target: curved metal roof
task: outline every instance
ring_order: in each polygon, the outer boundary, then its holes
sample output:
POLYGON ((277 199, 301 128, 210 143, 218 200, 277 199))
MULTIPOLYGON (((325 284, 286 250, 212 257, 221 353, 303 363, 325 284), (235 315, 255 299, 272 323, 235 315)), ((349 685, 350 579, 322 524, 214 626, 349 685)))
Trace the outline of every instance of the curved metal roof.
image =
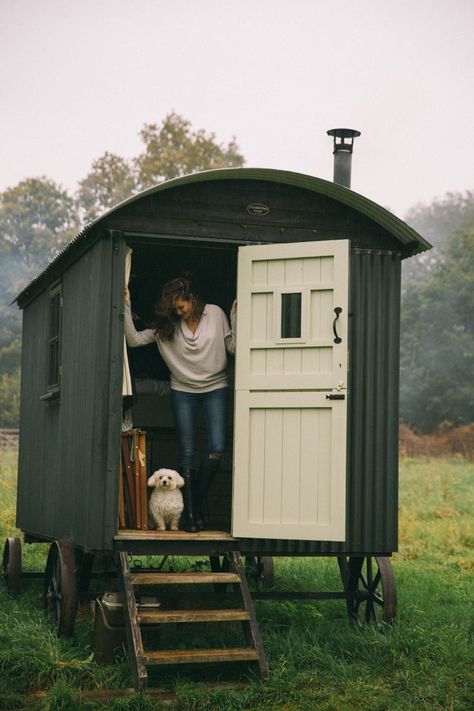
POLYGON ((294 172, 270 169, 254 168, 227 168, 198 172, 161 183, 137 194, 113 207, 88 226, 91 227, 123 206, 136 201, 148 195, 181 186, 201 182, 233 179, 252 180, 260 180, 301 187, 331 198, 354 209, 368 217, 391 233, 404 244, 418 243, 418 248, 411 253, 414 254, 430 249, 431 245, 403 221, 387 210, 376 203, 358 193, 332 182, 319 178, 294 172))
POLYGON ((152 194, 194 183, 227 180, 260 180, 303 188, 328 197, 361 213, 385 229, 409 249, 409 256, 431 249, 431 245, 403 221, 387 210, 376 203, 352 190, 323 179, 295 172, 261 168, 226 168, 199 172, 187 175, 164 182, 143 191, 119 203, 92 222, 86 225, 83 230, 64 247, 39 275, 31 281, 14 300, 18 301, 30 290, 31 286, 43 278, 53 265, 61 261, 64 255, 73 249, 78 242, 83 240, 90 231, 108 217, 125 206, 152 194))

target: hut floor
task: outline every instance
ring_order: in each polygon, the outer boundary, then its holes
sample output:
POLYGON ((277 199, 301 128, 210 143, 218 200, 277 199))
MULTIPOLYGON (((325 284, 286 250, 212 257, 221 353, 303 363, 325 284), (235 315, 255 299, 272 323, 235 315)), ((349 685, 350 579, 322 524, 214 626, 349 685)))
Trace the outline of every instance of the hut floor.
POLYGON ((114 539, 116 541, 123 541, 127 540, 132 541, 144 540, 148 541, 153 540, 167 541, 171 540, 182 541, 186 540, 201 541, 230 541, 237 540, 229 532, 214 530, 206 530, 193 533, 180 530, 178 531, 158 531, 154 529, 144 531, 132 529, 120 529, 114 539))

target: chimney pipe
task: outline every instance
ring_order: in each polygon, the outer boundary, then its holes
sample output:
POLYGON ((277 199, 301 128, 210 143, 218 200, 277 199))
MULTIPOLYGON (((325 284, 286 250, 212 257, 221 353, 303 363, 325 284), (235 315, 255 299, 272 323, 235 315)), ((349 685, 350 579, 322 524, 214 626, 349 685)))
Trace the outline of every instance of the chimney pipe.
POLYGON ((333 149, 334 161, 334 167, 333 182, 348 188, 351 186, 351 166, 354 138, 362 135, 359 131, 351 129, 341 128, 337 128, 326 131, 328 135, 333 136, 334 150, 333 149))

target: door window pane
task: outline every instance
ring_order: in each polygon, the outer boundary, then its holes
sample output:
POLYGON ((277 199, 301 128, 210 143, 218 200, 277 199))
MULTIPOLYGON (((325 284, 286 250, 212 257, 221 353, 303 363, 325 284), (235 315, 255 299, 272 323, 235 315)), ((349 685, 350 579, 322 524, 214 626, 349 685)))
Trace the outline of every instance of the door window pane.
POLYGON ((301 338, 301 317, 302 295, 300 291, 296 293, 285 293, 281 295, 281 339, 292 338, 301 338))

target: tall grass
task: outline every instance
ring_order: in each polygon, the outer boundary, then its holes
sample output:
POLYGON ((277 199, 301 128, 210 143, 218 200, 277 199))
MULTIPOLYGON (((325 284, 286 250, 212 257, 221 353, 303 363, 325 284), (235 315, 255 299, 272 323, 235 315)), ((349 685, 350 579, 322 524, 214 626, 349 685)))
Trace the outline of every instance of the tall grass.
MULTIPOLYGON (((174 668, 151 675, 153 682, 176 692, 177 707, 189 711, 248 709, 345 711, 466 710, 474 708, 472 652, 474 644, 473 590, 474 566, 474 465, 461 459, 404 459, 401 464, 400 549, 393 560, 398 589, 399 611, 397 623, 383 634, 371 628, 354 628, 348 622, 344 601, 285 602, 257 601, 256 610, 270 666, 270 679, 263 684, 242 668, 247 683, 242 689, 214 688, 199 682, 236 677, 235 667, 174 668)), ((97 709, 138 709, 146 711, 163 707, 159 700, 141 697, 91 703, 80 699, 80 690, 131 686, 131 680, 125 658, 108 667, 98 667, 92 659, 94 638, 89 607, 84 605, 80 613, 73 640, 59 640, 41 612, 41 582, 28 580, 15 601, 0 590, 0 709, 31 707, 51 711, 97 709), (31 693, 44 690, 44 697, 31 699, 31 693)), ((275 559, 277 589, 310 590, 342 589, 336 562, 331 558, 310 559, 275 559)), ((0 530, 5 536, 14 534, 15 456, 2 460, 0 487, 3 505, 0 514, 0 530)), ((29 564, 45 559, 43 547, 25 546, 32 551, 29 564)), ((204 626, 195 644, 208 643, 214 633, 210 626, 204 626)))
POLYGON ((18 453, 16 449, 0 449, 0 499, 1 503, 0 510, 0 534, 3 538, 8 535, 15 535, 16 491, 16 477, 18 453))

